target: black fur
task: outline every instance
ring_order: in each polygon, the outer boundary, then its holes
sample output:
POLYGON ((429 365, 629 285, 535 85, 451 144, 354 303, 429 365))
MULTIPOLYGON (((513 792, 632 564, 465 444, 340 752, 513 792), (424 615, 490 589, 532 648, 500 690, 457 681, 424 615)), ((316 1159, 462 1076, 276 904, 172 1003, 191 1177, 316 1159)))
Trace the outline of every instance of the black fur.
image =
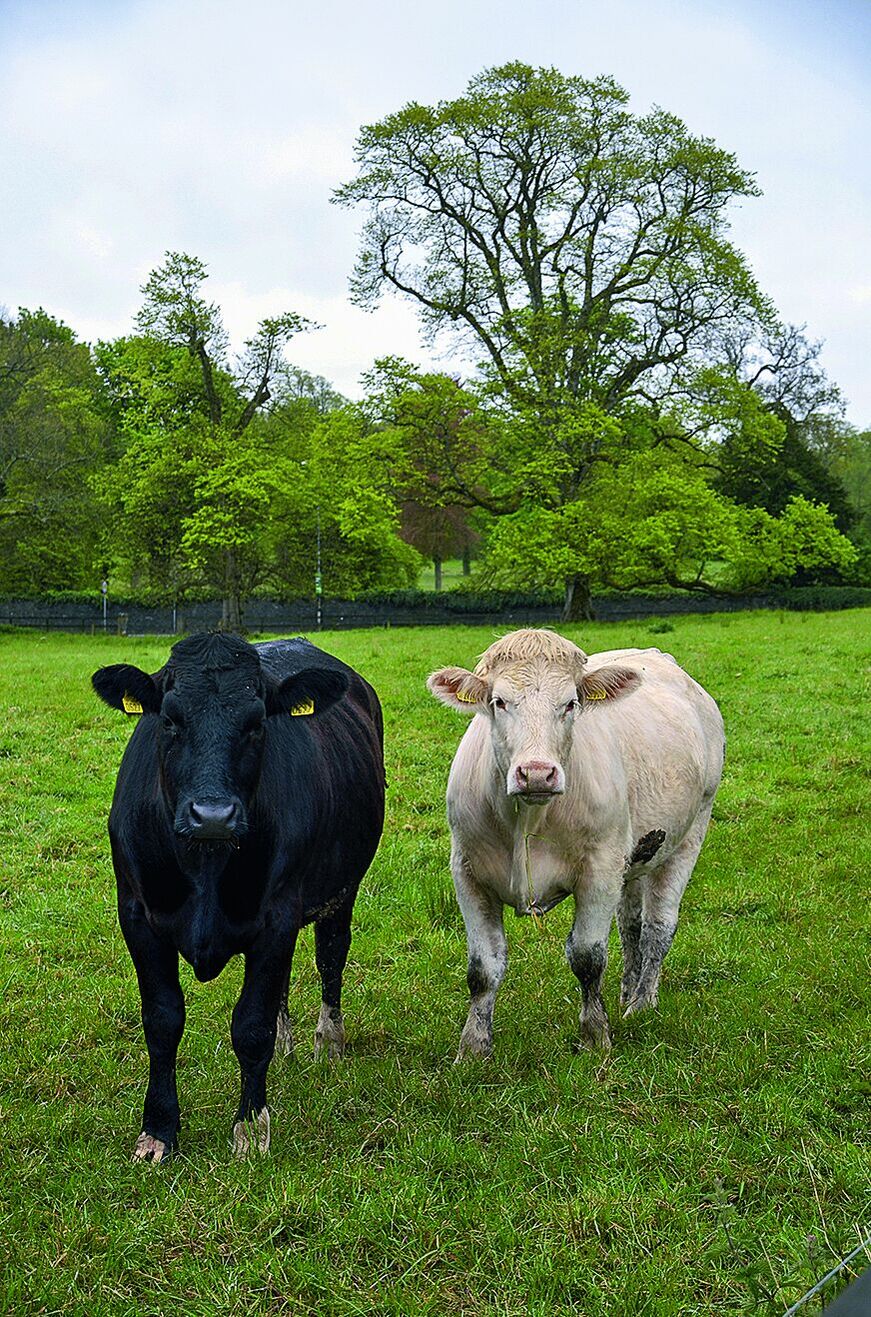
POLYGON ((647 863, 655 856, 665 840, 666 832, 660 829, 655 829, 641 837, 635 846, 629 860, 629 865, 647 863))
POLYGON ((301 638, 252 646, 232 635, 198 635, 176 644, 165 667, 151 676, 124 664, 94 674, 94 689, 110 705, 121 708, 124 692, 140 700, 144 709, 120 765, 109 823, 120 923, 139 978, 151 1071, 142 1129, 174 1147, 179 1123, 174 1061, 184 1021, 184 1002, 178 980, 178 955, 185 957, 201 981, 216 977, 234 954, 246 957, 245 978, 231 1032, 242 1073, 242 1094, 237 1119, 246 1119, 266 1104, 265 1076, 274 1046, 277 1015, 285 998, 296 931, 306 923, 327 920, 330 936, 318 938, 318 963, 327 1005, 337 1008, 350 938, 350 916, 357 888, 375 853, 383 826, 384 785, 381 711, 375 692, 355 671, 301 638), (294 717, 290 710, 312 699, 315 713, 294 717), (205 817, 219 820, 217 836, 203 829, 205 817))

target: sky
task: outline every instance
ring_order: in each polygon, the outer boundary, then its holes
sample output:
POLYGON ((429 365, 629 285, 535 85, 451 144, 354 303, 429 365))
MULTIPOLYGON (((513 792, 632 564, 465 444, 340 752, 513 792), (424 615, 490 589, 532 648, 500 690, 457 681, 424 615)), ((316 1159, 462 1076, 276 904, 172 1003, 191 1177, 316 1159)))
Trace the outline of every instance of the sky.
POLYGON ((458 95, 481 69, 515 59, 587 77, 610 73, 628 90, 636 113, 657 104, 681 117, 694 133, 711 136, 756 175, 764 195, 733 208, 732 235, 782 316, 824 342, 822 364, 846 397, 848 420, 865 429, 871 417, 871 0, 442 0, 426 6, 403 0, 70 0, 0 0, 0 308, 44 306, 89 342, 130 332, 144 281, 168 249, 187 251, 209 265, 208 296, 221 306, 232 343, 240 348, 261 317, 292 309, 323 326, 292 341, 288 357, 352 397, 360 396, 359 377, 379 355, 395 354, 450 370, 450 354, 436 358, 420 342, 413 308, 391 297, 373 314, 351 306, 347 292, 362 215, 329 204, 332 190, 354 175, 353 147, 359 129, 413 100, 429 104, 458 95))

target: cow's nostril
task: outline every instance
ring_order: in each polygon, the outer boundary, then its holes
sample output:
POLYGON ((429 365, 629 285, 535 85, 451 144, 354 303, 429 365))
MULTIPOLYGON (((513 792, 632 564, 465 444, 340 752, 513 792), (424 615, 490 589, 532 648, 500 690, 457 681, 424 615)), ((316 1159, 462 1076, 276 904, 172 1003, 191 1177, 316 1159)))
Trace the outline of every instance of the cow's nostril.
POLYGON ((552 761, 531 760, 514 767, 514 791, 524 795, 547 795, 562 792, 560 767, 552 761))
POLYGON ((192 801, 189 810, 194 832, 201 837, 222 838, 231 835, 238 812, 237 801, 221 802, 192 801))

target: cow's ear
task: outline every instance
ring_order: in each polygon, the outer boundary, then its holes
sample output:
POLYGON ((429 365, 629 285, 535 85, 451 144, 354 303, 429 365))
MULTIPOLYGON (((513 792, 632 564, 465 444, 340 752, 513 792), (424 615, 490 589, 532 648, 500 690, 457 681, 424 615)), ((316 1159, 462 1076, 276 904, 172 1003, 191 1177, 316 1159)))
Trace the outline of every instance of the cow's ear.
POLYGON ((100 669, 92 675, 92 685, 97 695, 109 706, 130 714, 157 713, 160 709, 162 694, 159 683, 150 675, 135 666, 127 664, 115 664, 100 669))
POLYGON ((348 689, 349 683, 347 675, 339 670, 312 668, 304 670, 284 679, 280 684, 267 682, 265 698, 267 715, 283 713, 295 716, 309 716, 323 713, 344 696, 348 689))
POLYGON ((470 671, 457 667, 448 667, 432 673, 427 680, 428 689, 441 702, 462 712, 471 713, 485 712, 489 695, 489 685, 470 671))
POLYGON ((601 668, 583 676, 577 687, 583 703, 618 699, 636 689, 641 681, 641 675, 633 669, 614 665, 601 668))

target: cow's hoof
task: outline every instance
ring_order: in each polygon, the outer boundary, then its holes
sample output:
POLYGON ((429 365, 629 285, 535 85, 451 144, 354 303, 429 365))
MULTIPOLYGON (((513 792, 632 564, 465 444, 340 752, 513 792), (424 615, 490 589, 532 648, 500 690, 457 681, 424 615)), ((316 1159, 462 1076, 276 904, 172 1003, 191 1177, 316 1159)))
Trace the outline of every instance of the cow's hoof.
POLYGON ((490 1059, 492 1055, 492 1037, 468 1036, 464 1033, 461 1037, 455 1059, 454 1064, 461 1064, 466 1061, 485 1061, 490 1059))
POLYGON ((580 1022, 579 1047, 583 1050, 593 1050, 610 1051, 612 1044, 610 1029, 608 1021, 598 1018, 580 1022))
POLYGON ((345 1036, 342 1016, 340 1011, 322 1005, 316 1029, 314 1043, 314 1059, 337 1060, 343 1058, 345 1047, 345 1036))
POLYGON ((240 1120, 235 1123, 233 1128, 232 1149, 234 1157, 244 1160, 254 1149, 264 1156, 269 1151, 271 1130, 268 1107, 264 1108, 247 1120, 240 1120))
POLYGON ((170 1155, 171 1149, 167 1143, 143 1131, 139 1135, 135 1145, 132 1158, 133 1162, 147 1161, 155 1164, 160 1162, 170 1155))
POLYGON ((656 995, 643 994, 634 997, 626 1003, 623 1013, 623 1018, 627 1019, 639 1013, 646 1011, 655 1009, 658 1003, 658 999, 656 995))
POLYGON ((278 1054, 282 1056, 291 1056, 293 1053, 293 1039, 291 1027, 289 1019, 284 1013, 278 1015, 276 1035, 276 1045, 275 1049, 278 1054))
POLYGON ((314 1056, 315 1060, 337 1061, 342 1059, 344 1055, 344 1042, 325 1038, 316 1033, 314 1044, 314 1056))

